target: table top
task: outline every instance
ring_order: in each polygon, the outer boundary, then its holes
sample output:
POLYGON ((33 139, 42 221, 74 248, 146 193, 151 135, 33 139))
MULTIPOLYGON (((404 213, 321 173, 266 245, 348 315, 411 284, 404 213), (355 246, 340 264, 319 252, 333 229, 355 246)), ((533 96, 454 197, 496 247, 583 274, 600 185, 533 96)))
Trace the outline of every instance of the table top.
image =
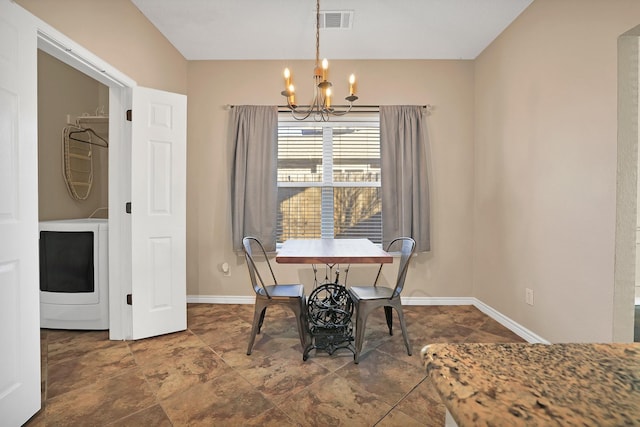
POLYGON ((429 344, 422 351, 428 374, 445 405, 459 426, 482 426, 613 425, 640 425, 640 343, 585 344, 468 344, 429 344))
POLYGON ((276 258, 276 262, 281 263, 304 264, 371 264, 392 263, 393 259, 392 255, 383 250, 367 239, 292 239, 284 242, 281 249, 277 253, 276 258))

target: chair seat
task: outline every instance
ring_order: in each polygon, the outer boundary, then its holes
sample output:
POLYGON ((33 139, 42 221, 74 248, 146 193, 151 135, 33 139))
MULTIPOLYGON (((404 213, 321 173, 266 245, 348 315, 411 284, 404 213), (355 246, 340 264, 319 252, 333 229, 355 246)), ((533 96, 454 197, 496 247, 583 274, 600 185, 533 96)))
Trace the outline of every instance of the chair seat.
MULTIPOLYGON (((302 284, 280 284, 274 285, 266 286, 268 294, 273 298, 301 298, 304 294, 304 288, 302 284)), ((261 296, 265 296, 263 289, 260 289, 261 296)))
POLYGON ((349 288, 349 289, 354 297, 361 300, 391 299, 393 293, 393 289, 387 287, 379 286, 353 286, 349 288))

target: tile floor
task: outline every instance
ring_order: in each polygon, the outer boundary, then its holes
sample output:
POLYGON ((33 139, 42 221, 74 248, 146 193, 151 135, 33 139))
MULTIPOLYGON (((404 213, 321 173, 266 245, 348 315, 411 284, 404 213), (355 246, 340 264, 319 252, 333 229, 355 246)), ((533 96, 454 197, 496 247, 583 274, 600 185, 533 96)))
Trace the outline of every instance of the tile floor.
POLYGON ((405 314, 414 354, 407 356, 396 318, 393 337, 387 334, 382 310, 369 317, 365 345, 359 365, 354 365, 351 352, 345 351, 332 355, 312 352, 304 363, 293 316, 284 309, 270 308, 265 319, 262 334, 258 336, 251 356, 245 355, 252 316, 253 305, 188 304, 188 331, 133 342, 109 341, 107 331, 80 331, 42 330, 42 389, 43 409, 28 422, 27 426, 181 426, 185 425, 222 426, 414 426, 444 426, 444 407, 429 383, 420 356, 420 349, 426 344, 438 342, 517 342, 523 340, 472 306, 406 306, 405 314))

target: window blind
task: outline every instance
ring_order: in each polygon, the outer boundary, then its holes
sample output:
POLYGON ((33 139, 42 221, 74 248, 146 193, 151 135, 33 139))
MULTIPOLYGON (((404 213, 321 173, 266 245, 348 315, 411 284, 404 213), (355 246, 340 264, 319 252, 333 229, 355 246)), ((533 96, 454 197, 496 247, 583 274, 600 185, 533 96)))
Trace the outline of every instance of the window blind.
POLYGON ((277 240, 280 244, 287 239, 331 237, 340 238, 368 238, 375 243, 382 243, 382 223, 379 122, 369 119, 361 121, 314 123, 280 121, 278 135, 278 191, 277 240))

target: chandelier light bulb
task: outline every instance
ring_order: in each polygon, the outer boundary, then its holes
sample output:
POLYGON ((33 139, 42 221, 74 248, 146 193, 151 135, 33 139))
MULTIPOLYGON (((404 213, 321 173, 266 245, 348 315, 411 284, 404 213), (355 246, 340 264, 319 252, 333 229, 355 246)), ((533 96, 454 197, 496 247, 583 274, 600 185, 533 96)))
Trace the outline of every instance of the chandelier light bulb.
POLYGON ((288 103, 291 105, 295 105, 295 89, 293 84, 290 84, 288 87, 288 92, 289 94, 288 99, 288 103))
POLYGON ((291 84, 291 74, 289 69, 287 68, 284 69, 285 88, 288 88, 291 84))

